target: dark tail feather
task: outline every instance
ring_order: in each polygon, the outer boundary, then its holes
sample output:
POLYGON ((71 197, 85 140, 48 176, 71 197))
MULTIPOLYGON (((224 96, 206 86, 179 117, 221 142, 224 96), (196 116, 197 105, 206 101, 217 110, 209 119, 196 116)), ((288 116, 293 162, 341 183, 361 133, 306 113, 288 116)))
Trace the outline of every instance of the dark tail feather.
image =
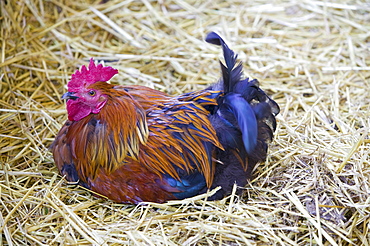
POLYGON ((222 81, 214 85, 211 89, 216 90, 223 90, 225 95, 223 101, 219 103, 219 115, 227 121, 232 122, 234 121, 226 111, 231 112, 237 123, 242 134, 242 140, 248 154, 252 156, 256 154, 254 150, 259 143, 266 146, 266 141, 270 141, 276 128, 276 121, 275 116, 279 113, 280 109, 276 102, 270 99, 263 90, 259 88, 259 84, 257 80, 242 79, 242 63, 236 64, 237 55, 228 47, 224 41, 218 34, 212 32, 207 35, 206 40, 209 43, 222 46, 225 61, 225 65, 221 63, 222 75, 222 81))
POLYGON ((257 122, 254 110, 244 98, 237 94, 233 93, 228 93, 225 97, 224 103, 234 115, 237 120, 240 129, 242 133, 242 139, 246 150, 248 154, 251 154, 254 150, 257 144, 257 132, 258 134, 257 122))
POLYGON ((232 70, 235 65, 237 57, 237 55, 230 49, 229 48, 224 41, 219 35, 214 32, 212 32, 208 34, 205 40, 206 40, 206 42, 217 45, 222 46, 224 54, 226 65, 227 68, 232 70))
POLYGON ((273 134, 276 128, 276 122, 275 117, 279 112, 279 108, 277 104, 266 95, 264 91, 260 88, 257 80, 242 79, 242 64, 236 61, 237 55, 227 46, 222 38, 217 34, 213 32, 207 35, 206 40, 209 43, 222 46, 225 62, 221 63, 222 77, 218 82, 210 86, 207 90, 214 91, 223 91, 217 101, 217 105, 213 107, 209 107, 210 114, 209 118, 217 134, 218 139, 224 148, 215 151, 215 158, 220 161, 224 165, 215 165, 215 170, 214 181, 211 188, 222 186, 221 190, 209 199, 219 199, 225 194, 230 193, 235 183, 239 186, 244 186, 251 174, 256 163, 266 160, 268 147, 268 143, 272 140, 273 134))
POLYGON ((222 46, 225 62, 226 66, 220 62, 222 71, 224 86, 225 93, 231 92, 234 91, 234 88, 236 84, 240 81, 242 74, 242 63, 240 63, 236 66, 237 53, 236 55, 233 50, 231 50, 220 36, 214 32, 210 32, 207 36, 205 40, 209 43, 217 45, 222 46))
POLYGON ((223 81, 223 88, 225 95, 223 103, 227 110, 232 112, 237 121, 242 134, 242 139, 246 150, 248 154, 251 154, 254 150, 257 144, 257 133, 258 135, 257 120, 254 111, 250 104, 241 96, 237 90, 238 84, 241 80, 242 72, 242 63, 236 64, 237 55, 228 47, 224 41, 218 34, 212 32, 207 35, 206 40, 209 43, 222 46, 224 58, 226 66, 220 62, 222 71, 223 81))

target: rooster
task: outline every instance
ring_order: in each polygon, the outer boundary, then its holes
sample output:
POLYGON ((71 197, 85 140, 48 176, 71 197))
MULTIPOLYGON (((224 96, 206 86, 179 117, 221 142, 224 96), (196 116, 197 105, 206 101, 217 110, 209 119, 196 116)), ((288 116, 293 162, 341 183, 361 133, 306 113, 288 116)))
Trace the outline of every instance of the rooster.
POLYGON ((143 86, 124 86, 107 83, 118 72, 115 68, 96 65, 92 58, 88 67, 84 66, 73 74, 68 84, 68 91, 61 98, 67 100, 68 119, 56 137, 51 147, 56 166, 68 182, 72 182, 119 203, 162 202, 174 199, 183 199, 204 193, 209 189, 221 187, 209 200, 220 199, 231 192, 233 185, 245 186, 250 177, 255 164, 266 159, 268 144, 272 139, 276 126, 275 116, 280 112, 276 102, 269 98, 259 86, 258 80, 242 79, 242 63, 236 63, 237 55, 230 49, 219 35, 213 32, 207 35, 206 42, 222 46, 225 64, 221 63, 222 77, 218 82, 203 90, 187 93, 173 97, 159 91, 143 86))

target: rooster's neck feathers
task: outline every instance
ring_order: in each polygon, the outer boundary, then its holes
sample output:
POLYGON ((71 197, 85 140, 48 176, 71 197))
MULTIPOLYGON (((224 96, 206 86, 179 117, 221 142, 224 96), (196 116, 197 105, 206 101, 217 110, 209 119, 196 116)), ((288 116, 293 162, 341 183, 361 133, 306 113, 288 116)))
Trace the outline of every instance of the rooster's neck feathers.
POLYGON ((103 91, 108 97, 107 103, 102 109, 99 114, 91 114, 79 121, 73 122, 73 126, 68 133, 68 137, 73 141, 74 151, 77 160, 76 167, 81 169, 84 176, 94 179, 101 168, 105 169, 108 174, 124 163, 125 159, 129 157, 135 160, 138 158, 139 148, 140 144, 145 144, 149 135, 145 112, 143 108, 124 90, 115 90, 112 85, 105 83, 97 83, 94 88, 100 87, 99 89, 103 91), (81 137, 75 138, 76 134, 81 137))

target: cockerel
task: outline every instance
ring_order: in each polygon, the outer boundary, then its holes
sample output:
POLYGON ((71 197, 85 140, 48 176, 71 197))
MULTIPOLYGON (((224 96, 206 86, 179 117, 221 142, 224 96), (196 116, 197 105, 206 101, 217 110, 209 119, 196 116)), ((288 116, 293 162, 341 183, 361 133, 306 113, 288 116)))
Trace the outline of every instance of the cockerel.
POLYGON ((269 98, 260 87, 257 80, 242 79, 242 63, 236 64, 237 55, 229 48, 220 36, 213 32, 206 37, 207 42, 221 46, 223 50, 225 65, 221 61, 222 78, 216 83, 205 89, 172 97, 162 92, 143 86, 124 86, 107 83, 118 71, 113 68, 95 64, 92 58, 88 67, 83 66, 73 74, 68 84, 68 91, 61 98, 67 100, 68 119, 61 129, 51 147, 57 168, 67 181, 80 185, 119 203, 162 202, 173 199, 182 199, 204 193, 209 189, 221 186, 220 190, 209 199, 220 199, 231 192, 233 185, 245 186, 256 163, 265 160, 267 153, 267 144, 272 139, 276 126, 275 116, 280 112, 276 102, 269 98))

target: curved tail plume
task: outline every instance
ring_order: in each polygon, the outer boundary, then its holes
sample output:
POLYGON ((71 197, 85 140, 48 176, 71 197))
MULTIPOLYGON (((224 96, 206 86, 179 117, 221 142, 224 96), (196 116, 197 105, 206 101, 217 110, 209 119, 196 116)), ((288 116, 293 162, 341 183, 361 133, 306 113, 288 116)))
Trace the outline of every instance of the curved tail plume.
MULTIPOLYGON (((242 91, 236 91, 237 87, 239 89, 241 82, 247 82, 248 85, 248 80, 245 81, 241 80, 242 74, 242 63, 236 64, 237 55, 227 45, 224 41, 218 34, 212 32, 207 35, 205 40, 209 43, 222 46, 226 66, 220 61, 222 72, 223 84, 223 88, 225 95, 223 106, 230 112, 232 112, 236 119, 242 134, 244 146, 248 154, 251 154, 254 150, 257 144, 257 138, 258 130, 257 121, 254 110, 247 100, 241 96, 242 91)), ((248 88, 241 88, 244 90, 248 88)))

